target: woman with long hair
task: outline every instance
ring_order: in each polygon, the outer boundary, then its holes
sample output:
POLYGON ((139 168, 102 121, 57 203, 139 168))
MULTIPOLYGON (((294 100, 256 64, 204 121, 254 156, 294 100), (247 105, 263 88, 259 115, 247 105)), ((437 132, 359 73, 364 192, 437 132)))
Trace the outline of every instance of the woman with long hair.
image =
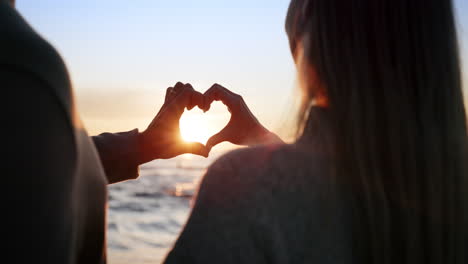
MULTIPOLYGON (((167 263, 424 263, 467 264, 468 167, 466 115, 463 98, 457 34, 452 1, 448 0, 292 0, 287 17, 286 27, 302 90, 302 105, 300 109, 302 136, 292 145, 274 144, 236 151, 221 158, 209 169, 201 185, 193 211, 185 228, 167 259, 167 263)), ((211 100, 221 100, 229 106, 246 108, 241 99, 220 86, 211 100)), ((213 144, 223 140, 234 141, 231 134, 214 139, 213 144)), ((250 120, 250 111, 238 111, 232 113, 248 113, 239 120, 250 120)))

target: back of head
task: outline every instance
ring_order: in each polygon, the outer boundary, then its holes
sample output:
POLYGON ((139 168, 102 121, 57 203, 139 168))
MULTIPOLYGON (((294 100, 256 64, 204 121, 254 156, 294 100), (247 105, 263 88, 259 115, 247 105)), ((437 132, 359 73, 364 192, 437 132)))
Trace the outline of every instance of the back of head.
MULTIPOLYGON (((287 29, 294 54, 299 42, 303 45, 305 59, 319 79, 327 98, 336 144, 336 180, 353 192, 354 229, 355 263, 468 263, 465 254, 467 243, 467 181, 468 169, 466 116, 463 100, 457 36, 451 0, 292 0, 287 20, 287 29)), ((309 92, 306 103, 313 100, 313 92, 309 92)), ((314 90, 313 83, 307 89, 314 90)))

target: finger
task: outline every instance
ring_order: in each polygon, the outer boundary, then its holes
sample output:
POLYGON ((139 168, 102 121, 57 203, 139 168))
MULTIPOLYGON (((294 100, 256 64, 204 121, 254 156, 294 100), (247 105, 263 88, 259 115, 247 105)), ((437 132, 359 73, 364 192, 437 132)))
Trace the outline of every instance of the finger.
POLYGON ((235 94, 231 92, 227 89, 218 84, 214 84, 211 88, 206 91, 204 95, 205 95, 207 102, 205 102, 206 105, 210 105, 214 101, 220 101, 224 103, 228 108, 231 108, 235 106, 238 100, 238 95, 235 94))
POLYGON ((185 89, 191 90, 194 90, 193 86, 189 83, 186 84, 182 87, 185 89))
POLYGON ((157 117, 161 115, 168 107, 170 105, 170 101, 175 97, 175 93, 173 87, 170 87, 166 89, 166 92, 164 102, 162 106, 159 110, 156 116, 157 117))
POLYGON ((214 84, 220 87, 219 88, 223 90, 227 93, 228 93, 233 96, 239 96, 239 95, 233 92, 221 85, 218 84, 214 84))
POLYGON ((227 133, 226 129, 223 129, 222 131, 212 136, 207 142, 206 146, 210 152, 214 146, 215 146, 223 142, 228 141, 227 133))
POLYGON ((193 88, 190 84, 185 84, 178 93, 176 99, 175 98, 175 103, 181 108, 182 112, 187 106, 187 109, 190 105, 192 100, 192 95, 194 95, 196 93, 193 88))
POLYGON ((180 93, 178 92, 182 92, 180 91, 183 90, 185 86, 182 82, 177 82, 175 86, 174 87, 175 92, 180 93))
POLYGON ((200 143, 196 142, 184 142, 181 147, 182 149, 180 150, 184 153, 188 153, 197 155, 205 157, 208 157, 209 152, 208 148, 204 145, 200 143))
POLYGON ((207 91, 203 94, 204 106, 202 109, 205 113, 210 110, 212 102, 206 95, 206 94, 209 90, 207 91))
POLYGON ((193 91, 191 95, 190 101, 188 106, 187 107, 188 110, 190 110, 197 106, 201 109, 204 110, 205 106, 205 97, 200 93, 196 91, 193 91))
POLYGON ((205 97, 204 98, 204 106, 202 110, 206 113, 206 112, 210 110, 212 101, 211 104, 208 99, 205 97))
POLYGON ((173 87, 169 87, 168 89, 167 87, 165 98, 165 103, 169 102, 170 98, 173 97, 174 90, 173 87))
MULTIPOLYGON (((166 108, 171 111, 171 113, 175 114, 175 118, 180 118, 184 112, 186 107, 188 108, 190 103, 192 94, 195 92, 191 86, 192 85, 186 84, 188 85, 183 85, 183 86, 176 94, 174 98, 170 99, 170 101, 167 105, 166 108)), ((175 85, 179 87, 181 87, 179 83, 175 85)))
POLYGON ((227 94, 228 94, 235 97, 235 96, 239 96, 239 95, 233 92, 221 85, 217 83, 216 83, 211 87, 214 88, 219 89, 226 93, 227 94))

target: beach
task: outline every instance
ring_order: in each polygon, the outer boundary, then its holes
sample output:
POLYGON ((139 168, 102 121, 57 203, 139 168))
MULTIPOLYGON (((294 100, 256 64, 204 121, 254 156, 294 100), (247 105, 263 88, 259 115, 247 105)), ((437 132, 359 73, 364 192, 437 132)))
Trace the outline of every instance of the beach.
POLYGON ((208 166, 220 156, 226 152, 226 150, 212 152, 208 159, 191 155, 185 155, 169 160, 157 160, 140 167, 140 176, 137 180, 120 183, 109 186, 109 207, 107 220, 108 226, 107 241, 108 253, 108 264, 124 264, 133 263, 138 264, 161 263, 175 242, 189 215, 191 206, 200 181, 208 166))

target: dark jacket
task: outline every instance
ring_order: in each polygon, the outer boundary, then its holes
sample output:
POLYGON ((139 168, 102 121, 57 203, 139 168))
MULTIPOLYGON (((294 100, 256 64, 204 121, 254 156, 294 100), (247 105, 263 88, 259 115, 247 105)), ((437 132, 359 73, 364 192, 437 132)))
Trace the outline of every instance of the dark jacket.
POLYGON ((5 242, 3 257, 15 263, 46 263, 50 264, 81 263, 105 263, 106 259, 106 218, 107 184, 138 177, 137 153, 138 149, 138 131, 116 134, 104 134, 93 139, 88 136, 76 110, 69 76, 65 65, 55 49, 39 36, 6 1, 0 1, 0 86, 3 94, 1 106, 3 119, 4 140, 2 151, 8 155, 2 161, 3 174, 2 185, 2 201, 4 205, 2 220, 2 238, 5 242))

